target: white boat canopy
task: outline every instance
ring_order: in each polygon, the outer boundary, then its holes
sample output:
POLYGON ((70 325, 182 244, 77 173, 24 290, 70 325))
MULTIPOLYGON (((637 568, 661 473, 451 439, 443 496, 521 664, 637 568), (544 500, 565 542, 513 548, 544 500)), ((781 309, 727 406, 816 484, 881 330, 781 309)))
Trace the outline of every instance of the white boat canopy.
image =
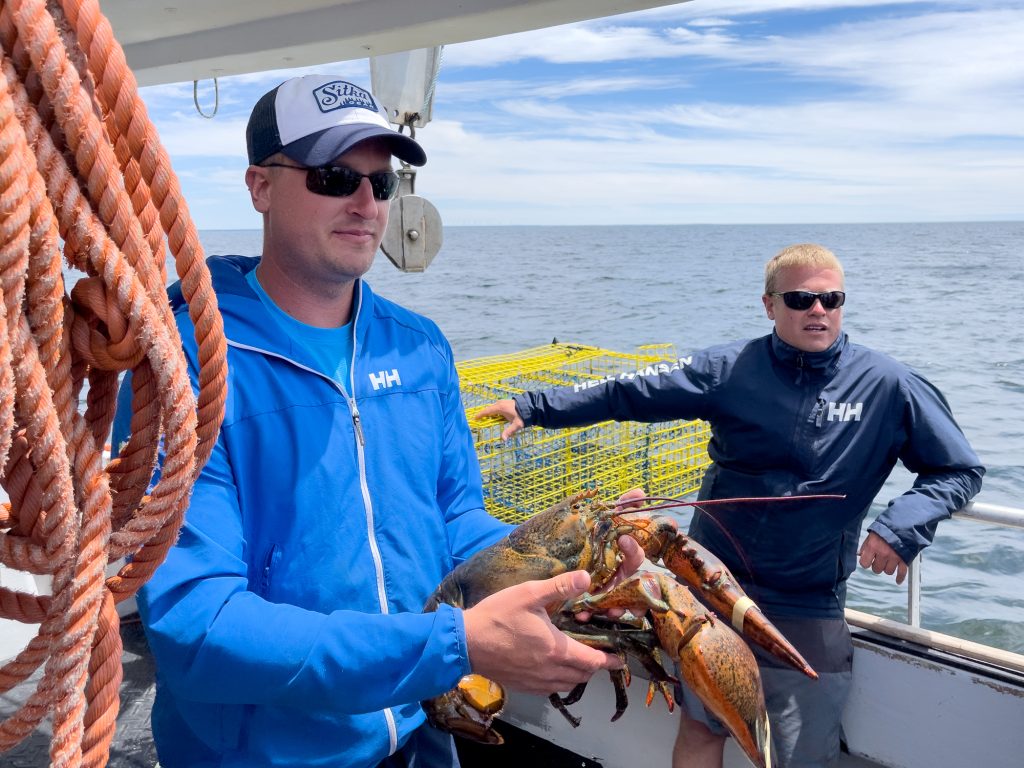
POLYGON ((321 64, 467 41, 674 4, 680 0, 422 0, 180 0, 103 0, 101 7, 125 52, 139 85, 192 81, 238 74, 321 64))

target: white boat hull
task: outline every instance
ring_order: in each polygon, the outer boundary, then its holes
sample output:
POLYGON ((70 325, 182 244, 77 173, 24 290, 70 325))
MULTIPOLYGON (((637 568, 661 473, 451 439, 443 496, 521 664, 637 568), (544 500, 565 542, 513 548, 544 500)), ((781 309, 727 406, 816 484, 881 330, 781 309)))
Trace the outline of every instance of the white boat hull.
MULTIPOLYGON (((25 648, 38 631, 38 624, 28 624, 0 617, 0 665, 13 658, 25 648)), ((0 587, 31 595, 50 594, 50 577, 35 576, 31 574, 11 569, 0 565, 0 587)))
MULTIPOLYGON (((965 766, 1008 768, 1024 765, 1024 676, 1016 671, 972 661, 927 646, 854 629, 854 685, 843 723, 850 754, 844 756, 841 767, 888 766, 895 768, 961 768, 965 766)), ((569 709, 583 720, 575 730, 543 697, 512 695, 501 720, 608 768, 634 768, 638 765, 668 765, 678 726, 678 712, 670 714, 663 700, 657 698, 650 708, 645 707, 646 678, 634 670, 628 709, 618 723, 608 724, 614 709, 614 692, 606 675, 595 676, 581 701, 569 709)), ((751 764, 731 740, 727 741, 726 768, 745 768, 751 764)))
POLYGON ((844 718, 844 728, 851 750, 880 765, 933 768, 971 766, 990 768, 1009 768, 1024 765, 1024 678, 1018 673, 908 642, 872 640, 867 633, 855 638, 854 686, 844 718))

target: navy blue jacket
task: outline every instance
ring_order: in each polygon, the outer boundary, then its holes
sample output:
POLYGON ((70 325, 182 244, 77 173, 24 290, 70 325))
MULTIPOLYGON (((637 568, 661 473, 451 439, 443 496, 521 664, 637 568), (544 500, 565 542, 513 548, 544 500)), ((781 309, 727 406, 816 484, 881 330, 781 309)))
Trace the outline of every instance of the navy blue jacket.
POLYGON ((889 503, 888 508, 869 526, 908 563, 934 538, 937 523, 965 504, 980 490, 984 468, 956 423, 942 394, 914 370, 883 354, 850 342, 844 333, 826 352, 806 353, 789 346, 775 335, 709 348, 669 364, 612 379, 516 396, 516 406, 526 424, 554 428, 617 420, 654 421, 704 419, 712 426, 708 451, 713 462, 703 478, 699 499, 816 494, 846 494, 843 500, 714 506, 695 512, 689 532, 721 558, 763 609, 779 615, 842 616, 847 579, 855 568, 861 526, 870 506, 898 459, 917 476, 912 488, 889 503))

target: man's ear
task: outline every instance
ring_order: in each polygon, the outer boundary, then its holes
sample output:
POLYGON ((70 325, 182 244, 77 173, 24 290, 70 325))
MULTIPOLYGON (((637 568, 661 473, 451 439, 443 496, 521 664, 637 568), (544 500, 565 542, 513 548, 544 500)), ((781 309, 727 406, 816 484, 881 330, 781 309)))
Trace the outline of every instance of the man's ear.
POLYGON ((773 297, 767 293, 762 296, 762 301, 764 305, 768 319, 775 320, 773 297))
POLYGON ((269 170, 265 167, 250 165, 245 174, 245 181, 250 193, 252 205, 257 212, 264 213, 268 212, 270 207, 270 187, 269 170))

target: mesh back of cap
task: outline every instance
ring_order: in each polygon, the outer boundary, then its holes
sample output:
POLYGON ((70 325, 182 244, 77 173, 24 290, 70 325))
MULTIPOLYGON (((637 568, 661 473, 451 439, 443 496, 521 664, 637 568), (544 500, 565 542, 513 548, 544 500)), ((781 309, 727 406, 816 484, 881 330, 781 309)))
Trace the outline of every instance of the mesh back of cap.
POLYGON ((246 130, 246 138, 249 164, 258 164, 281 149, 281 140, 276 117, 275 102, 278 89, 277 87, 260 98, 254 107, 249 119, 246 130))

